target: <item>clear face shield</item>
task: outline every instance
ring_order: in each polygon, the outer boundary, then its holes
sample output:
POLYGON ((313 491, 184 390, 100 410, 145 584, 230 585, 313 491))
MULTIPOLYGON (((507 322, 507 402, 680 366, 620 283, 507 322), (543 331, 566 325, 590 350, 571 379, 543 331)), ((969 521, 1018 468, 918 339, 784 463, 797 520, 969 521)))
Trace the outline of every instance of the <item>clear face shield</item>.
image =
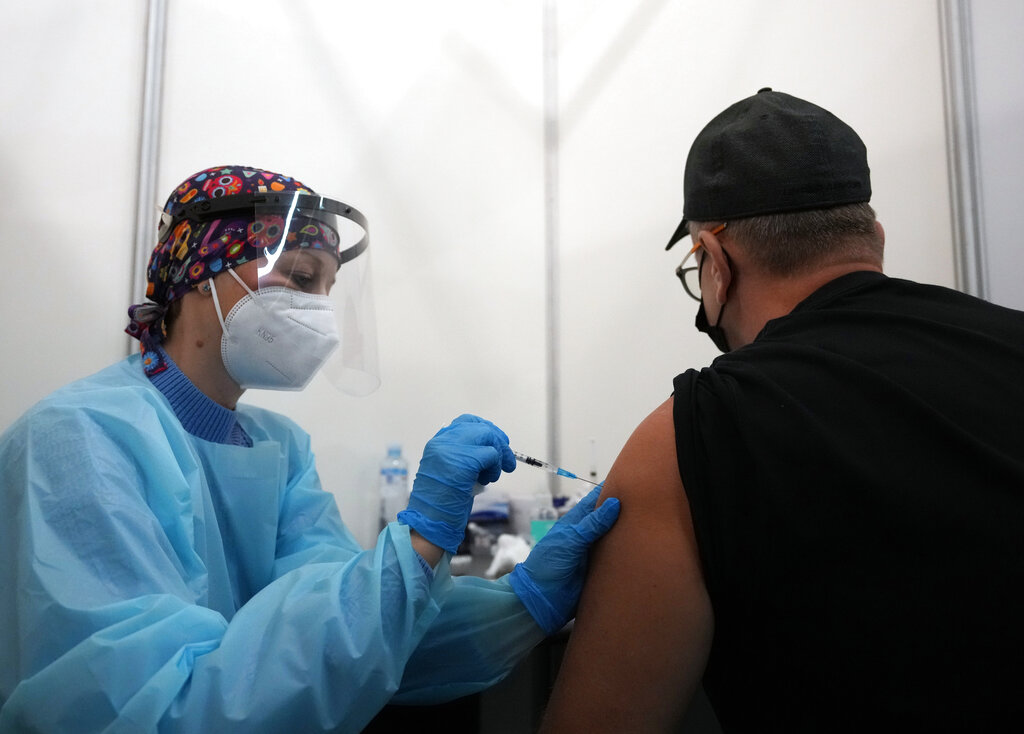
POLYGON ((369 268, 368 229, 365 217, 350 205, 315 194, 292 192, 228 195, 187 206, 185 215, 194 220, 248 219, 247 243, 257 250, 257 287, 255 292, 230 269, 228 277, 235 277, 248 293, 222 319, 224 330, 222 353, 226 369, 243 388, 299 390, 305 387, 318 370, 337 388, 353 396, 367 396, 379 387, 376 323, 369 268))

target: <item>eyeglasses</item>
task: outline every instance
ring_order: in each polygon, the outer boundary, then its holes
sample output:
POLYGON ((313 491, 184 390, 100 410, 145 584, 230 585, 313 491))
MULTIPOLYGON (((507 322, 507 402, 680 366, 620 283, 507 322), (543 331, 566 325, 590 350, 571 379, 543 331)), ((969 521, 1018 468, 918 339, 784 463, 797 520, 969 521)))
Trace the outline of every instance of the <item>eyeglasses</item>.
MULTIPOLYGON (((702 247, 702 243, 698 240, 684 258, 680 265, 676 268, 675 272, 687 294, 696 301, 701 302, 700 271, 703 264, 703 258, 701 258, 701 262, 694 266, 685 266, 685 264, 696 251, 702 247)), ((723 231, 726 227, 726 223, 722 223, 710 231, 711 234, 716 235, 723 231)))

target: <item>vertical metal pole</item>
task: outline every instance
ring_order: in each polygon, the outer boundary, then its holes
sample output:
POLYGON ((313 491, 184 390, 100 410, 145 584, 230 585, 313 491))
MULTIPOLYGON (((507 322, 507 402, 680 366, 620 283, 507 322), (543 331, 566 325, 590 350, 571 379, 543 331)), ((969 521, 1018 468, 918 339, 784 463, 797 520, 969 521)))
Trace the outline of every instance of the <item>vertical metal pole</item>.
MULTIPOLYGON (((560 370, 559 347, 560 318, 559 299, 559 179, 558 156, 559 150, 558 77, 557 73, 558 51, 557 0, 545 0, 543 22, 543 91, 544 185, 546 328, 546 369, 547 459, 560 466, 560 409, 559 394, 560 370)), ((557 478, 553 475, 548 475, 549 489, 554 496, 557 478)))
POLYGON ((948 167, 950 183, 950 198, 954 239, 954 262, 957 287, 964 292, 983 298, 989 298, 989 278, 984 234, 983 199, 979 162, 980 158, 969 0, 938 0, 943 74, 948 167))
MULTIPOLYGON (((148 4, 144 78, 143 83, 138 156, 138 171, 131 282, 132 303, 140 303, 145 300, 145 284, 144 271, 155 243, 158 165, 161 117, 163 70, 165 51, 167 6, 166 0, 149 0, 148 4)), ((129 337, 127 346, 129 355, 137 348, 137 342, 129 337)))

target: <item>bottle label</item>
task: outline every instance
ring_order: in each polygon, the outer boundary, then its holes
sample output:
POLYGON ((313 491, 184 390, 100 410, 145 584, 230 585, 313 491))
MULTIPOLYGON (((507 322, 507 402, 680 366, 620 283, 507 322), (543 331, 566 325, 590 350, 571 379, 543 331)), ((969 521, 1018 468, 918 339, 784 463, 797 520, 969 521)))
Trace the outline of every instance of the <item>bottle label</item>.
POLYGON ((381 481, 390 484, 398 482, 404 482, 408 475, 407 470, 400 468, 382 468, 380 472, 381 481))

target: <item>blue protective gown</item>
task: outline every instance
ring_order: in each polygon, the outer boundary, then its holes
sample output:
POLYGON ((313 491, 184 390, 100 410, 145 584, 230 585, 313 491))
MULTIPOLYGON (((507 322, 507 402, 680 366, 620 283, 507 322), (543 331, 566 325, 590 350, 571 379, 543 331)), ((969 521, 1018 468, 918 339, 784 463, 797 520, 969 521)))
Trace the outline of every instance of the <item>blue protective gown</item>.
POLYGON ((164 396, 147 380, 136 355, 52 394, 29 411, 0 438, 0 545, 5 561, 0 567, 0 731, 122 732, 359 731, 385 704, 438 702, 480 690, 500 680, 544 635, 506 582, 451 577, 445 559, 432 576, 424 572, 405 526, 394 522, 381 533, 374 548, 363 551, 342 523, 333 496, 321 489, 307 435, 287 418, 263 409, 239 405, 236 418, 253 441, 252 448, 212 443, 186 433, 164 396))

